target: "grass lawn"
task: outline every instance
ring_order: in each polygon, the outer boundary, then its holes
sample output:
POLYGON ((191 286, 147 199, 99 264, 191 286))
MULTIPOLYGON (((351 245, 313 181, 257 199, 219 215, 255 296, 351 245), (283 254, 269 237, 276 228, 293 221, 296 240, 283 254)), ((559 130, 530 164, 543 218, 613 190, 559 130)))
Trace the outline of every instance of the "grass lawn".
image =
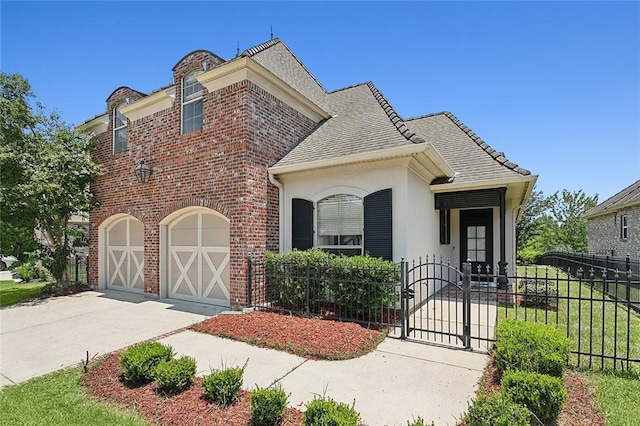
MULTIPOLYGON (((629 358, 640 359, 640 317, 637 312, 628 310, 625 303, 620 302, 616 305, 613 300, 584 281, 580 283, 569 279, 565 273, 550 267, 537 267, 538 279, 548 278, 551 287, 557 288, 559 297, 557 311, 547 311, 538 308, 517 306, 509 307, 500 307, 498 311, 498 321, 505 317, 528 321, 555 324, 567 332, 573 343, 572 350, 584 353, 602 354, 606 356, 625 356, 628 350, 629 358), (585 298, 594 299, 593 303, 585 298)), ((570 365, 595 369, 614 369, 613 360, 601 357, 571 354, 570 365)), ((518 276, 534 278, 536 272, 535 267, 526 267, 518 266, 518 276)), ((628 368, 640 373, 640 362, 630 362, 628 368)), ((627 364, 618 362, 615 369, 627 369, 627 364)))
POLYGON ((82 373, 80 367, 64 370, 31 380, 23 384, 6 388, 0 391, 0 425, 31 425, 35 426, 72 425, 149 425, 138 414, 102 403, 91 401, 86 397, 84 388, 79 382, 82 373))
POLYGON ((640 403, 640 377, 632 375, 621 375, 610 373, 612 374, 592 374, 592 381, 596 386, 600 406, 607 419, 607 426, 624 426, 638 424, 638 419, 640 419, 640 403))
POLYGON ((41 290, 48 282, 40 282, 16 283, 11 280, 0 281, 0 307, 6 306, 20 302, 40 292, 41 290))

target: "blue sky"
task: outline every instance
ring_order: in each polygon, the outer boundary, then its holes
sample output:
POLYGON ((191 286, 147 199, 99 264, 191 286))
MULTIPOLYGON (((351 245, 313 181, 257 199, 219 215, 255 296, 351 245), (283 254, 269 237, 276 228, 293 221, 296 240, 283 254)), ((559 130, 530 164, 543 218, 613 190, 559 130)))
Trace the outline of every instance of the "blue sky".
POLYGON ((0 69, 28 77, 38 100, 50 109, 56 109, 69 123, 78 124, 106 110, 105 98, 121 85, 147 93, 171 83, 171 67, 186 54, 197 49, 207 49, 228 60, 235 55, 237 43, 241 50, 269 40, 271 25, 275 37, 281 38, 328 91, 371 80, 404 119, 443 110, 452 112, 495 149, 504 152, 509 159, 539 175, 537 187, 547 195, 565 189, 599 195, 600 202, 640 178, 640 2, 190 2, 0 2, 1 25, 0 69))

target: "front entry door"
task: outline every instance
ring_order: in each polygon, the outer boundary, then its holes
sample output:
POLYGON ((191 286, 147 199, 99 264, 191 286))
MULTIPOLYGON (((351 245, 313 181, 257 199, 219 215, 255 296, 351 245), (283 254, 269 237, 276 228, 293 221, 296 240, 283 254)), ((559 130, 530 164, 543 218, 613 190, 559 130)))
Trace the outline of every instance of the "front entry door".
POLYGON ((475 209, 471 210, 460 210, 461 239, 460 243, 461 251, 461 264, 470 259, 472 266, 472 279, 476 280, 487 281, 486 277, 483 278, 478 276, 479 267, 481 274, 487 274, 487 264, 489 267, 489 273, 493 274, 493 209, 475 209))

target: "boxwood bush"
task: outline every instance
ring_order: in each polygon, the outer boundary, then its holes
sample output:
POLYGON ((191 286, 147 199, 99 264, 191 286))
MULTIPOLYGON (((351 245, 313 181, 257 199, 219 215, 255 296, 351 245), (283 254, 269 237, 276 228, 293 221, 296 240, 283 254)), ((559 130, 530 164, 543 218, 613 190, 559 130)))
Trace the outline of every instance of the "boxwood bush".
POLYGON ((195 376, 196 368, 196 360, 188 356, 184 356, 178 359, 164 360, 155 367, 155 378, 158 390, 166 394, 172 394, 180 392, 187 388, 191 383, 195 376))
POLYGON ((210 374, 203 377, 202 382, 203 390, 206 398, 215 403, 224 406, 228 406, 236 400, 237 394, 243 383, 243 374, 247 363, 242 367, 233 367, 220 370, 214 370, 210 374))
POLYGON ((331 398, 321 397, 314 397, 314 399, 306 405, 306 410, 303 416, 303 426, 357 426, 360 421, 360 414, 354 409, 355 402, 350 406, 347 404, 335 401, 331 398))
POLYGON ((495 359, 500 371, 515 370, 531 371, 558 377, 562 377, 565 364, 568 362, 571 342, 557 326, 506 319, 500 321, 496 328, 495 359))
POLYGON ((319 303, 333 304, 339 316, 368 320, 372 317, 378 316, 382 308, 393 307, 396 301, 396 287, 400 280, 400 272, 398 266, 392 262, 368 256, 339 256, 316 249, 304 251, 294 250, 283 254, 266 253, 269 294, 276 294, 286 308, 296 311, 305 311, 308 289, 310 306, 319 303))
POLYGON ((501 383, 503 395, 516 403, 524 405, 543 422, 548 423, 556 420, 567 398, 563 384, 560 378, 538 373, 521 371, 508 371, 504 372, 501 383))
POLYGON ((161 362, 171 360, 174 356, 173 348, 171 346, 162 344, 158 342, 143 342, 133 345, 124 350, 120 356, 120 366, 122 370, 124 380, 129 384, 135 386, 150 382, 154 379, 156 366, 161 362))
POLYGON ((464 414, 462 419, 466 425, 473 426, 531 426, 534 415, 524 406, 499 395, 494 395, 489 397, 482 395, 472 401, 466 414, 464 414))
POLYGON ((538 279, 527 279, 519 281, 519 290, 522 297, 522 306, 556 309, 558 292, 556 287, 544 280, 538 279))
POLYGON ((273 388, 259 388, 250 392, 251 414, 252 425, 257 426, 266 426, 279 425, 284 418, 288 398, 284 391, 281 387, 273 388))

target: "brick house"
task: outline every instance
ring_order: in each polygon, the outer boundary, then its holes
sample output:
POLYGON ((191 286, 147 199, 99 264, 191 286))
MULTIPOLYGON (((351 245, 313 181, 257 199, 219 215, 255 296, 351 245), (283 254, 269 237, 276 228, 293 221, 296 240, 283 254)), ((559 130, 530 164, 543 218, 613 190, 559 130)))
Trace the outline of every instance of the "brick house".
POLYGON ((640 179, 611 197, 586 212, 584 217, 587 221, 588 252, 596 254, 615 256, 629 256, 634 259, 640 259, 640 179))
POLYGON ((126 87, 117 88, 106 100, 107 112, 85 122, 79 128, 97 135, 98 144, 93 158, 107 169, 92 189, 101 205, 90 213, 89 283, 97 287, 228 306, 242 306, 246 301, 246 267, 248 254, 318 247, 344 254, 367 253, 393 260, 436 254, 456 260, 471 258, 477 266, 515 265, 515 223, 537 177, 505 159, 450 113, 438 113, 407 120, 401 118, 372 83, 364 83, 328 93, 280 39, 272 39, 227 61, 206 50, 193 51, 178 61, 173 70, 173 83, 147 95, 126 87), (135 168, 151 171, 148 182, 140 184, 133 173, 135 168))

